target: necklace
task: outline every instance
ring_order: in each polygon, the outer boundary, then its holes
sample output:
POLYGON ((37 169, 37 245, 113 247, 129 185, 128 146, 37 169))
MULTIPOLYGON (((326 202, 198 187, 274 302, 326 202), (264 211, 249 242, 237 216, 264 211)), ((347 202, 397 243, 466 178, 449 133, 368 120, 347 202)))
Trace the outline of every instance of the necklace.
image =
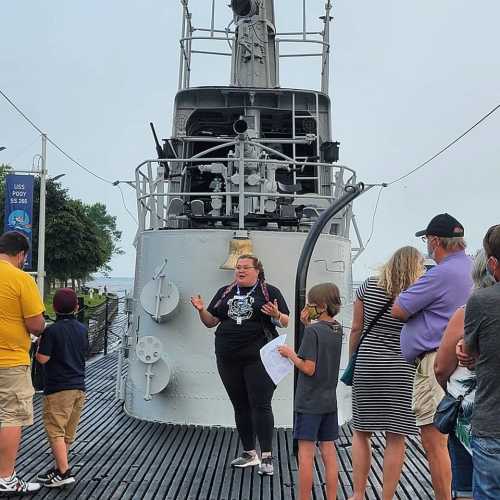
POLYGON ((253 313, 252 303, 253 305, 253 299, 251 296, 258 286, 259 282, 257 281, 250 291, 243 295, 238 284, 236 288, 236 293, 233 298, 228 301, 229 309, 228 316, 235 320, 237 325, 242 325, 243 320, 249 319, 253 313))
MULTIPOLYGON (((250 296, 255 290, 258 284, 258 281, 257 281, 250 291, 244 296, 243 297, 246 297, 250 296)), ((235 294, 239 297, 242 297, 241 295, 240 288, 238 284, 237 286, 237 294, 235 294)))

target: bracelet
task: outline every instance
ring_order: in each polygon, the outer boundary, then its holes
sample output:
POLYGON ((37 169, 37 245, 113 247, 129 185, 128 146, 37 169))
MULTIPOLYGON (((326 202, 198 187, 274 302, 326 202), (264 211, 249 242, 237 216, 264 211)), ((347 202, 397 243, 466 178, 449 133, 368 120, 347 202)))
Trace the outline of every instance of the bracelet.
POLYGON ((278 319, 277 319, 273 317, 271 320, 272 324, 279 327, 283 327, 283 324, 281 322, 281 313, 279 313, 278 319))

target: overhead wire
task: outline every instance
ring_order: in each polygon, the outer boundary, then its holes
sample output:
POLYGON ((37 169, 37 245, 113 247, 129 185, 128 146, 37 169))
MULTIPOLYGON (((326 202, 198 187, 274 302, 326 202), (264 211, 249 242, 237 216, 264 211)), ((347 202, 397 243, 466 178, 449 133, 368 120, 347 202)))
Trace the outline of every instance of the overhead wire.
MULTIPOLYGON (((15 102, 0 89, 0 94, 33 128, 46 137, 48 142, 70 161, 91 175, 108 184, 114 186, 115 184, 111 181, 103 177, 86 167, 69 154, 46 134, 15 104, 15 102)), ((126 211, 132 218, 137 225, 139 223, 130 210, 128 209, 121 186, 118 185, 123 205, 126 211)))
POLYGON ((367 250, 366 249, 370 242, 373 236, 374 232, 376 216, 378 209, 381 196, 383 189, 387 186, 384 184, 380 185, 380 186, 374 209, 371 222, 371 227, 370 234, 364 246, 363 250, 367 250))
POLYGON ((11 98, 9 98, 0 88, 0 93, 15 110, 36 130, 42 135, 46 136, 48 142, 58 150, 62 154, 68 159, 79 167, 95 177, 107 183, 112 185, 113 183, 107 179, 100 176, 80 163, 65 151, 47 135, 15 104, 11 98))
POLYGON ((465 131, 435 154, 425 161, 407 173, 387 183, 388 187, 408 177, 414 173, 427 165, 458 142, 493 114, 500 109, 500 104, 498 104, 470 127, 465 131))
POLYGON ((488 118, 500 109, 500 103, 483 116, 464 132, 441 149, 425 161, 405 174, 387 183, 378 184, 380 188, 372 216, 371 230, 368 238, 364 246, 364 251, 372 239, 374 232, 376 215, 378 209, 382 191, 384 187, 388 187, 399 182, 404 179, 410 176, 430 163, 457 143, 488 118))

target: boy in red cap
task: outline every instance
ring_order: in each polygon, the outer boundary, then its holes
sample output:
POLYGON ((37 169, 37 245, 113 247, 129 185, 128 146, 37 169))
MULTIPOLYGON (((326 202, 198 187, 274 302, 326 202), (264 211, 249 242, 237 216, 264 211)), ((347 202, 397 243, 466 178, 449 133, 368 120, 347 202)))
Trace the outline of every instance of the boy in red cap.
POLYGON ((53 300, 53 305, 57 321, 45 329, 42 335, 37 355, 38 362, 45 365, 45 378, 43 418, 45 428, 55 461, 55 466, 46 473, 38 475, 38 480, 47 487, 57 487, 76 482, 68 463, 68 453, 70 445, 74 440, 81 413, 85 400, 85 356, 89 348, 87 327, 74 318, 78 308, 77 297, 73 289, 63 288, 56 291, 53 300))

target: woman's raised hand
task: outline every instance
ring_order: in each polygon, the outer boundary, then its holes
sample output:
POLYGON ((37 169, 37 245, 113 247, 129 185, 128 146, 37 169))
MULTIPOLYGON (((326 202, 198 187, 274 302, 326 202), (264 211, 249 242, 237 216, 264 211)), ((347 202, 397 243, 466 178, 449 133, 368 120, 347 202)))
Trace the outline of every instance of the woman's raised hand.
POLYGON ((274 302, 268 302, 262 306, 261 311, 265 314, 269 316, 278 320, 279 320, 280 316, 280 312, 278 306, 277 300, 275 298, 274 302))
POLYGON ((300 321, 304 324, 302 325, 307 326, 310 324, 309 313, 309 309, 306 307, 304 307, 301 312, 300 317, 300 321))
POLYGON ((192 296, 190 299, 192 304, 195 308, 196 310, 201 311, 205 308, 204 302, 200 294, 199 294, 195 296, 192 296))

